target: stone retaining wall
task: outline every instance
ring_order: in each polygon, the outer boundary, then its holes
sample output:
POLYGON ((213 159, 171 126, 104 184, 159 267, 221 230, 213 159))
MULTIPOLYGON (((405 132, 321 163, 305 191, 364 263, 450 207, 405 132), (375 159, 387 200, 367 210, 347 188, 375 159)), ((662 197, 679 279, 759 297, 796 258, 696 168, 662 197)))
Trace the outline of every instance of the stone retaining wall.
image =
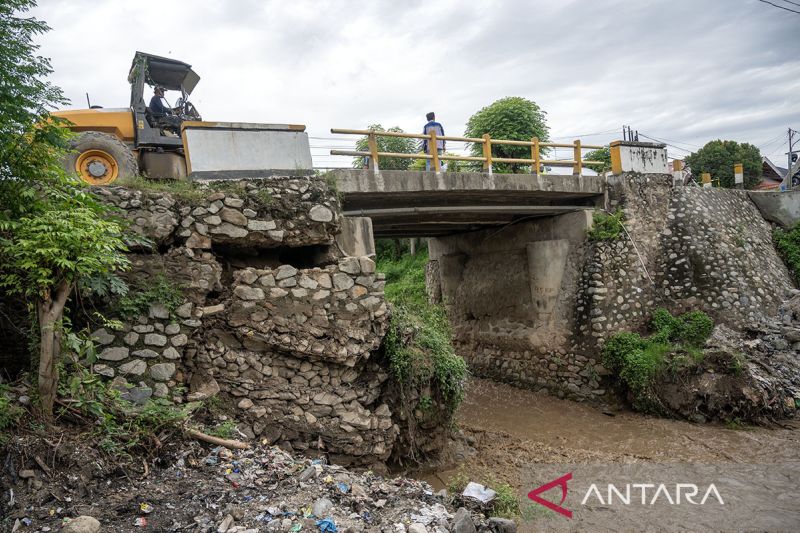
POLYGON ((141 403, 154 396, 178 402, 200 400, 218 393, 234 411, 242 433, 290 448, 326 453, 340 462, 354 461, 367 464, 389 458, 404 421, 398 419, 385 360, 376 356, 388 327, 390 312, 383 295, 384 279, 369 256, 347 257, 335 243, 341 220, 337 198, 323 179, 294 177, 263 179, 222 184, 179 195, 114 187, 98 189, 104 200, 118 207, 141 238, 132 240, 131 271, 122 274, 133 288, 163 279, 179 289, 184 301, 172 310, 155 301, 145 315, 128 321, 120 332, 101 328, 92 334, 101 347, 94 371, 113 381, 127 399, 141 403))

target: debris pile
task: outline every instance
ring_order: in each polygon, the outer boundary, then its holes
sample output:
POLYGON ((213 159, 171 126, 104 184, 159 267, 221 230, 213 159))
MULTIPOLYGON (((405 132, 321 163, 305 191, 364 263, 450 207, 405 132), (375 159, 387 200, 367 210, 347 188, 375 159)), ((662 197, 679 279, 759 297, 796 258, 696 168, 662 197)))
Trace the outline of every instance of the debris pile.
MULTIPOLYGON (((0 526, 7 531, 93 531, 98 520, 103 532, 140 531, 183 531, 235 533, 319 531, 323 533, 381 531, 420 533, 435 532, 516 531, 513 522, 487 518, 482 506, 454 509, 444 490, 435 494, 427 483, 405 478, 387 478, 370 471, 356 473, 339 466, 326 464, 324 459, 298 459, 277 447, 260 446, 244 450, 232 450, 222 447, 211 448, 195 443, 183 443, 171 457, 169 463, 138 474, 119 465, 114 468, 102 456, 73 443, 68 443, 58 456, 72 462, 73 467, 45 472, 40 469, 32 470, 22 456, 9 455, 6 460, 6 475, 18 459, 25 468, 3 478, 5 518, 0 519, 0 526)), ((156 462, 167 463, 163 455, 156 462)))

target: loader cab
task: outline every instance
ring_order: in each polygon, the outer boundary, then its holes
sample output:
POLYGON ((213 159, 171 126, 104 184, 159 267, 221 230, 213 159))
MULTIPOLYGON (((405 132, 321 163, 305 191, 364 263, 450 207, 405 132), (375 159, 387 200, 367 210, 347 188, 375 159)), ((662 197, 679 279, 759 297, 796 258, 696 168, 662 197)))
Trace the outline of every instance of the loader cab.
POLYGON ((134 146, 144 153, 149 150, 181 152, 183 145, 179 129, 174 127, 165 127, 150 112, 147 104, 155 87, 161 87, 172 94, 181 94, 172 104, 175 110, 175 116, 182 120, 201 120, 200 115, 188 99, 200 79, 188 63, 136 51, 128 77, 131 88, 131 96, 130 105, 133 116, 135 137, 134 146))

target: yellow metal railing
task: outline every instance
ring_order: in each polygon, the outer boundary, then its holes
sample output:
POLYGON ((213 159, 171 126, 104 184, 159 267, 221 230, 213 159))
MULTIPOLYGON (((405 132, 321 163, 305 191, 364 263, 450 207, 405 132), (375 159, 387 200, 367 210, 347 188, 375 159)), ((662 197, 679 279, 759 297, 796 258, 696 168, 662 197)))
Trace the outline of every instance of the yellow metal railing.
POLYGON ((600 149, 604 146, 582 144, 580 140, 575 140, 572 144, 541 142, 535 137, 528 141, 492 139, 488 133, 479 138, 451 136, 437 136, 434 130, 429 135, 421 134, 349 129, 331 129, 331 133, 366 136, 368 143, 368 151, 346 150, 331 150, 329 154, 359 157, 368 157, 370 170, 380 170, 379 161, 381 157, 389 157, 432 160, 433 169, 437 172, 441 171, 441 160, 482 162, 484 170, 491 173, 494 163, 510 163, 531 165, 534 173, 538 175, 543 165, 572 167, 574 175, 580 175, 583 167, 588 164, 603 164, 603 161, 582 160, 583 149, 593 150, 600 149), (428 140, 428 146, 435 147, 438 140, 482 144, 482 157, 440 154, 434 149, 431 154, 417 153, 413 154, 378 151, 377 137, 396 137, 428 140), (493 157, 492 152, 492 145, 529 146, 531 151, 531 158, 511 158, 493 157), (540 148, 573 148, 573 160, 551 160, 541 159, 540 148))

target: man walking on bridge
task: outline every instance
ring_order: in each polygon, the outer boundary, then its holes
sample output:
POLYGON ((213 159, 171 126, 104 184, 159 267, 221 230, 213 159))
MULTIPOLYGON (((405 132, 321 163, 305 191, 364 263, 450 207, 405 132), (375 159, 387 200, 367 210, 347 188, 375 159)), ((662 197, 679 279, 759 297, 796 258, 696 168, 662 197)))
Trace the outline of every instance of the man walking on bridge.
MULTIPOLYGON (((430 135, 431 131, 434 131, 438 137, 445 136, 443 126, 439 123, 435 121, 435 112, 431 112, 426 114, 427 123, 423 129, 423 135, 430 135)), ((437 139, 436 144, 437 152, 441 155, 445 149, 445 141, 437 139)), ((423 151, 427 154, 432 154, 428 145, 429 143, 427 139, 423 141, 423 151)), ((426 159, 426 170, 431 171, 431 159, 426 159)))

